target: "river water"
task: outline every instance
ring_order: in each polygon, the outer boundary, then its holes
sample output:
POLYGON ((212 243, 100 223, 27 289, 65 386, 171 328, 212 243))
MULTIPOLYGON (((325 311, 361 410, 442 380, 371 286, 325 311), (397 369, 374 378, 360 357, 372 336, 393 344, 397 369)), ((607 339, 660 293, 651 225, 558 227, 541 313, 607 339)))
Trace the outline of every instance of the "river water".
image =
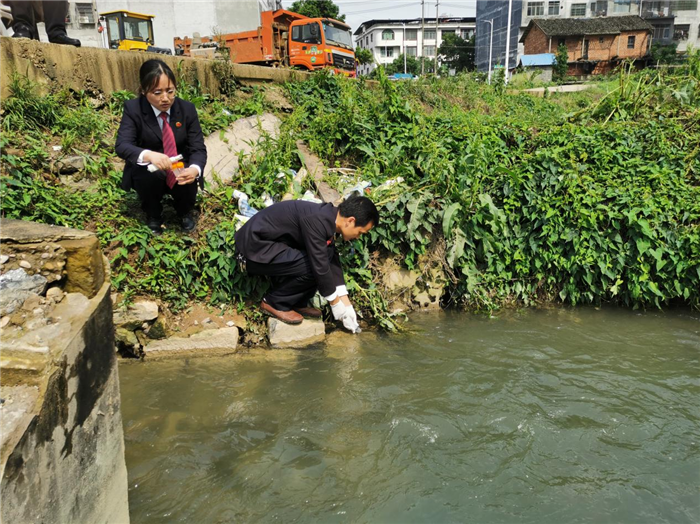
POLYGON ((685 311, 639 313, 625 310, 584 308, 505 312, 494 318, 455 313, 439 313, 413 316, 410 335, 385 335, 367 332, 358 335, 332 334, 324 346, 304 351, 255 351, 248 355, 120 365, 120 373, 132 524, 151 523, 297 522, 420 523, 700 523, 700 313, 685 311))

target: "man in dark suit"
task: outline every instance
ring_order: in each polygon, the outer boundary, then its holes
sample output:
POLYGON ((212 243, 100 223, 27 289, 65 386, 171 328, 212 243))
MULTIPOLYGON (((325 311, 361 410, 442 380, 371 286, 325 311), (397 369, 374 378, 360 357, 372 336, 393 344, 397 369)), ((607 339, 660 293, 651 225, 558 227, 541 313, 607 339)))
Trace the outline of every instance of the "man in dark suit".
MULTIPOLYGON (((186 232, 195 228, 192 212, 195 205, 198 186, 203 188, 203 170, 206 164, 207 154, 202 131, 194 104, 175 97, 175 79, 170 69, 159 60, 149 60, 142 68, 159 67, 164 71, 155 85, 150 87, 146 85, 149 77, 142 72, 142 96, 125 102, 122 120, 117 136, 115 149, 117 154, 126 161, 121 187, 126 190, 136 189, 147 217, 147 224, 155 233, 161 229, 162 199, 165 194, 171 194, 176 212, 182 221, 182 227, 186 232), (173 174, 167 149, 182 155, 185 168, 177 174, 177 182, 170 183, 168 176, 173 174), (150 173, 147 168, 150 162, 160 169, 150 173)), ((150 72, 156 75, 160 70, 150 72)))
POLYGON ((375 206, 367 197, 354 197, 345 201, 337 208, 331 204, 320 204, 299 200, 286 201, 275 204, 258 212, 235 234, 237 256, 251 274, 269 275, 273 277, 273 287, 263 300, 261 306, 263 312, 287 323, 296 324, 301 323, 303 316, 320 317, 321 311, 306 306, 317 290, 329 301, 335 320, 342 320, 345 327, 354 332, 358 329, 356 313, 349 299, 338 254, 336 250, 334 237, 338 232, 346 240, 353 240, 366 233, 379 222, 379 215, 375 206))
POLYGON ((66 30, 66 19, 68 12, 68 2, 63 0, 43 1, 31 1, 27 0, 9 1, 2 2, 10 7, 13 19, 12 23, 13 37, 34 39, 39 40, 37 22, 44 21, 49 42, 66 45, 81 46, 80 40, 68 37, 66 30))

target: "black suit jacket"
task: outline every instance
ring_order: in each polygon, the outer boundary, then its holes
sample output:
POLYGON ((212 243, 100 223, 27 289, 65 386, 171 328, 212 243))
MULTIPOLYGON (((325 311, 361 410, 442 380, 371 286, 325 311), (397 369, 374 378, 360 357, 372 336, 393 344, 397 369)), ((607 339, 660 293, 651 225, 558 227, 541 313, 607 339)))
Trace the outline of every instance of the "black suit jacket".
POLYGON ((324 296, 333 295, 337 286, 345 284, 338 254, 335 248, 334 236, 336 230, 335 221, 338 210, 331 204, 320 204, 299 200, 291 200, 277 203, 260 211, 248 220, 235 235, 236 251, 249 260, 264 264, 289 262, 289 247, 307 253, 320 293, 324 296))
MULTIPOLYGON (((126 161, 122 182, 122 189, 128 190, 134 187, 133 178, 139 176, 149 176, 146 166, 138 166, 137 161, 139 156, 144 149, 163 153, 162 132, 152 107, 144 95, 126 102, 120 126, 118 131, 115 149, 118 156, 126 161)), ((175 139, 178 153, 182 154, 185 167, 196 163, 202 170, 203 176, 207 155, 204 139, 195 106, 191 103, 176 97, 170 111, 170 123, 175 139)), ((202 188, 204 180, 202 175, 199 181, 202 188)))

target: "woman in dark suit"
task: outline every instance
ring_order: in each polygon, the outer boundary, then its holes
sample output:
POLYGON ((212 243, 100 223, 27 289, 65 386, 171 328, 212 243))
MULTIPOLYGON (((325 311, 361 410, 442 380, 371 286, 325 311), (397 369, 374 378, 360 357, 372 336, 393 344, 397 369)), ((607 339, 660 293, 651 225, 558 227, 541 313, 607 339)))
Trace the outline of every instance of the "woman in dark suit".
POLYGON ((203 188, 203 172, 207 157, 203 135, 194 104, 176 97, 176 81, 172 70, 162 60, 148 60, 140 67, 140 97, 125 102, 123 115, 116 141, 116 154, 126 161, 121 187, 126 190, 135 189, 141 201, 148 227, 156 234, 162 231, 162 199, 165 194, 171 194, 184 231, 192 231, 195 227, 193 212, 196 200, 198 185, 203 188), (170 158, 178 154, 183 155, 184 169, 173 171, 170 158), (148 164, 152 164, 158 169, 154 172, 149 172, 148 164))

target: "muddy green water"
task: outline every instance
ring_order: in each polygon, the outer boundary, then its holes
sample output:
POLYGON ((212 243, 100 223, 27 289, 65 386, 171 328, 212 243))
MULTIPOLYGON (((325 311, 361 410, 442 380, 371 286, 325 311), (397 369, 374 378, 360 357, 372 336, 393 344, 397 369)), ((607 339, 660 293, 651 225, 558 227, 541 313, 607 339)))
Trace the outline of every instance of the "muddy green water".
POLYGON ((528 523, 700 523, 700 314, 692 312, 640 313, 609 308, 507 312, 494 319, 462 314, 439 313, 413 317, 414 334, 398 336, 333 334, 322 348, 303 351, 261 351, 245 356, 120 365, 120 372, 132 523, 316 522, 407 523, 411 522, 528 523))

